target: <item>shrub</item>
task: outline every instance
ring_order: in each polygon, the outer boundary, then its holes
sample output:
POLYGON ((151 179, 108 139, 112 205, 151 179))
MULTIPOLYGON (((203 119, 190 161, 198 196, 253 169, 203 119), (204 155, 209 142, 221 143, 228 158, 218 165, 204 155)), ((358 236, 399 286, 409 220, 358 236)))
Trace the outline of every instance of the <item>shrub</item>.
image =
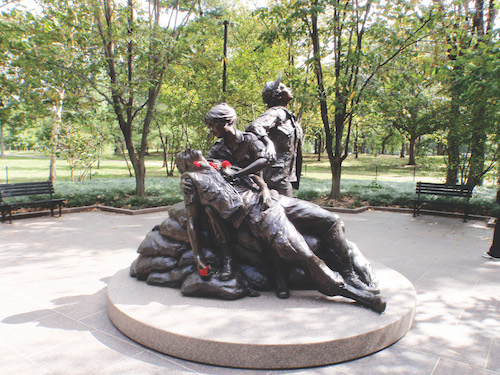
POLYGON ((102 179, 88 180, 80 183, 74 182, 60 182, 56 184, 55 189, 59 197, 64 197, 68 199, 67 206, 72 207, 87 206, 96 204, 100 204, 114 207, 131 208, 135 209, 139 208, 160 206, 173 204, 183 199, 179 185, 179 178, 146 178, 146 197, 143 198, 135 196, 135 180, 130 178, 102 179))
MULTIPOLYGON (((82 182, 58 182, 55 187, 57 197, 63 197, 68 198, 68 207, 85 206, 100 204, 109 206, 135 209, 151 207, 167 206, 178 202, 183 199, 178 177, 156 177, 146 179, 146 197, 138 197, 134 196, 135 186, 135 180, 131 178, 99 179, 89 180, 82 182)), ((406 181, 359 180, 354 179, 343 179, 341 185, 341 193, 349 197, 348 201, 349 207, 359 207, 368 204, 374 206, 389 206, 412 207, 411 199, 415 197, 415 183, 406 181)), ((474 193, 470 203, 470 213, 485 215, 500 215, 500 209, 495 200, 496 189, 492 186, 486 187, 481 186, 474 189, 474 193)), ((331 187, 331 181, 323 179, 303 178, 301 182, 301 188, 294 193, 298 198, 310 201, 320 201, 328 204, 326 198, 329 194, 331 187)))

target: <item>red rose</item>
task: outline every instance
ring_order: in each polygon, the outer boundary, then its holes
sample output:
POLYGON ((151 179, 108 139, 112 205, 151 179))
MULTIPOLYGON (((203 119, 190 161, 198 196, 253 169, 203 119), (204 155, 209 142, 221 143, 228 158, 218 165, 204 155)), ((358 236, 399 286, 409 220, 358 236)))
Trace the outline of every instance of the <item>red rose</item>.
POLYGON ((201 162, 199 161, 194 161, 193 164, 198 168, 202 167, 201 166, 201 162))
POLYGON ((232 166, 230 162, 226 160, 225 159, 222 163, 222 167, 225 168, 230 168, 232 166))
POLYGON ((199 270, 199 272, 200 276, 204 277, 208 276, 209 270, 209 266, 207 265, 206 267, 199 270))

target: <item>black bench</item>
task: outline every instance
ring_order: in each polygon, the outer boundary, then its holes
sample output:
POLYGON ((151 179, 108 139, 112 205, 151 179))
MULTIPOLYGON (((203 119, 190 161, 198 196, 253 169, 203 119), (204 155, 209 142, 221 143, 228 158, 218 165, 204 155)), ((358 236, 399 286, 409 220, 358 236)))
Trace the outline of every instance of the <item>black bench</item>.
POLYGON ((413 204, 413 217, 420 215, 420 208, 424 205, 430 204, 443 205, 452 205, 456 207, 463 207, 464 215, 464 221, 468 220, 469 203, 473 190, 473 186, 449 184, 435 183, 417 182, 416 188, 417 198, 412 200, 413 204), (429 196, 440 196, 462 198, 465 199, 461 201, 441 200, 423 197, 424 195, 429 196))
POLYGON ((62 205, 66 202, 66 198, 56 199, 53 198, 54 190, 51 180, 45 182, 14 183, 10 184, 0 184, 0 205, 2 218, 2 222, 4 222, 8 216, 10 224, 12 221, 12 211, 24 206, 49 206, 52 215, 53 217, 55 207, 59 206, 59 218, 62 213, 62 205), (22 202, 17 201, 10 203, 4 201, 4 198, 9 197, 37 196, 40 195, 48 195, 48 199, 36 200, 31 201, 27 200, 22 202))

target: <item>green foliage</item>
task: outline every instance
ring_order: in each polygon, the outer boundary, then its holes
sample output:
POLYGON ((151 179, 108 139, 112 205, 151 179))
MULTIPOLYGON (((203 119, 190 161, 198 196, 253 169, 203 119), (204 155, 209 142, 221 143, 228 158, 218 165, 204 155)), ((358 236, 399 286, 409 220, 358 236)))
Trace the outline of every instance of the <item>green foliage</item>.
MULTIPOLYGON (((135 197, 135 179, 125 177, 128 172, 123 161, 117 160, 103 160, 99 178, 94 174, 92 180, 88 179, 83 182, 69 182, 69 169, 61 160, 60 167, 62 176, 66 181, 59 180, 55 185, 56 198, 68 198, 68 207, 79 207, 97 204, 114 207, 135 209, 164 206, 179 202, 183 199, 179 184, 179 177, 154 177, 146 178, 146 197, 135 197)), ((406 163, 396 157, 380 156, 376 157, 364 155, 358 159, 352 158, 347 159, 344 173, 348 178, 343 179, 342 193, 349 202, 348 207, 358 207, 366 205, 411 207, 411 198, 415 197, 415 182, 413 178, 413 171, 400 167, 406 163), (378 179, 374 178, 378 170, 378 179)), ((312 155, 306 155, 307 173, 302 179, 300 189, 295 192, 298 198, 323 204, 337 205, 339 203, 326 200, 331 186, 328 162, 315 162, 312 155)), ((40 157, 33 159, 33 153, 24 153, 23 156, 8 156, 0 161, 1 170, 8 163, 11 178, 15 170, 25 178, 12 180, 10 182, 33 181, 41 181, 47 179, 48 160, 40 157)), ((472 212, 477 214, 492 215, 500 212, 495 200, 496 190, 492 183, 486 186, 476 187, 471 202, 472 212)), ((429 181, 439 181, 440 169, 445 168, 442 157, 427 157, 428 163, 417 170, 416 180, 429 181)), ((162 159, 151 155, 147 164, 150 171, 156 168, 157 176, 165 176, 165 171, 159 168, 162 159)))
MULTIPOLYGON (((393 180, 389 181, 374 180, 344 179, 342 187, 342 194, 344 198, 348 198, 352 203, 348 206, 351 208, 367 205, 383 207, 401 207, 412 208, 413 204, 411 200, 416 197, 415 190, 415 183, 408 181, 397 181, 393 180)), ((492 185, 488 187, 475 187, 470 203, 470 212, 474 214, 490 216, 494 216, 500 213, 500 208, 495 200, 496 190, 492 185)), ((335 206, 340 203, 337 201, 330 201, 326 199, 329 188, 327 181, 322 180, 304 178, 302 184, 296 195, 300 199, 315 201, 321 204, 325 204, 335 206)), ((461 207, 446 206, 445 209, 449 212, 455 210, 460 211, 461 207)), ((438 197, 437 201, 451 201, 454 199, 438 197)), ((456 199, 457 203, 463 203, 463 200, 456 199)))
MULTIPOLYGON (((146 178, 146 185, 147 197, 138 197, 134 195, 134 181, 130 179, 104 179, 88 181, 81 183, 58 182, 55 187, 57 194, 55 196, 68 198, 68 207, 75 207, 87 206, 97 204, 120 208, 135 209, 164 206, 176 203, 183 200, 179 184, 179 178, 146 178)), ((359 207, 367 205, 389 207, 412 207, 411 199, 415 197, 415 183, 398 181, 374 181, 354 179, 345 179, 342 190, 343 197, 349 197, 349 208, 359 207)), ((496 191, 494 187, 476 187, 470 203, 470 212, 475 214, 492 216, 500 213, 500 209, 495 201, 496 191)), ((328 204, 336 206, 338 202, 325 200, 330 188, 328 180, 305 178, 301 181, 302 187, 295 193, 298 198, 323 204, 328 204)), ((454 208, 446 207, 447 211, 454 208)))
POLYGON ((366 110, 370 111, 369 118, 376 118, 381 117, 381 124, 377 127, 377 122, 373 126, 377 129, 382 128, 381 133, 389 136, 399 133, 403 135, 409 143, 410 166, 416 164, 416 156, 419 147, 423 147, 424 143, 418 141, 422 136, 432 133, 443 126, 439 115, 445 106, 446 101, 440 93, 440 87, 427 67, 431 61, 427 54, 428 45, 416 45, 412 48, 403 51, 389 69, 382 69, 380 74, 373 82, 368 92, 370 101, 369 105, 365 104, 366 110))
POLYGON ((498 116, 500 102, 498 89, 500 78, 498 67, 500 61, 498 31, 496 25, 498 13, 493 1, 478 14, 475 10, 479 2, 465 1, 462 6, 437 7, 435 46, 445 51, 438 57, 441 64, 435 67, 439 78, 450 99, 450 104, 444 118, 447 126, 448 160, 447 180, 451 182, 460 181, 474 186, 481 183, 485 173, 492 169, 499 159, 500 153, 498 146, 498 116), (487 163, 487 158, 494 163, 487 163))
POLYGON ((365 202, 370 205, 379 206, 398 206, 409 207, 411 204, 411 198, 414 196, 415 184, 411 182, 367 181, 346 180, 344 184, 343 191, 353 197, 355 197, 360 201, 365 202))
MULTIPOLYGON (((399 54, 417 41, 429 21, 427 17, 416 16, 415 8, 419 8, 417 2, 397 2, 384 7, 385 4, 373 1, 361 2, 316 0, 311 2, 287 2, 259 12, 262 19, 268 22, 269 28, 261 38, 271 44, 277 38, 301 40, 308 40, 310 45, 307 57, 303 55, 307 66, 314 74, 317 84, 315 88, 325 134, 332 175, 332 188, 330 196, 337 199, 340 194, 340 180, 343 160, 347 157, 353 118, 357 115, 364 92, 380 69, 388 65, 399 54)), ((420 8, 418 13, 427 14, 424 8, 420 8)))
MULTIPOLYGON (((444 179, 447 169, 426 156, 435 153, 437 143, 452 152, 448 131, 459 139, 460 172, 466 180, 470 170, 479 168, 490 181, 494 176, 499 153, 499 56, 498 27, 492 27, 482 35, 472 23, 471 7, 442 3, 442 9, 430 8, 430 3, 413 1, 378 2, 318 1, 275 2, 251 13, 243 1, 210 0, 197 3, 188 21, 180 28, 155 23, 145 8, 137 8, 133 21, 124 2, 99 1, 38 0, 40 12, 27 13, 18 4, 0 14, 0 98, 5 106, 0 109, 0 119, 7 147, 25 149, 55 147, 48 152, 67 156, 83 179, 93 159, 92 177, 114 176, 115 169, 95 169, 103 150, 119 149, 124 137, 131 137, 125 156, 151 152, 159 145, 168 157, 156 158, 154 167, 146 165, 149 177, 173 172, 172 155, 188 146, 206 150, 215 142, 204 125, 204 115, 213 104, 226 101, 237 110, 240 130, 265 110, 260 95, 263 84, 283 73, 285 81, 294 91, 292 110, 301 119, 309 152, 320 135, 324 146, 325 131, 318 102, 317 78, 314 73, 316 58, 321 57, 328 114, 330 137, 342 140, 333 151, 342 157, 342 175, 351 178, 359 167, 368 179, 384 175, 411 179, 413 170, 403 167, 410 159, 401 159, 396 169, 382 156, 366 164, 351 164, 351 156, 343 153, 356 149, 361 153, 397 152, 406 138, 415 140, 418 171, 427 171, 433 179, 444 179), (97 20, 104 3, 114 5, 108 24, 101 16, 104 38, 113 38, 113 56, 107 55, 97 20), (227 91, 222 92, 224 20, 228 20, 227 91), (318 40, 322 43, 316 57, 310 44, 311 19, 313 15, 319 18, 318 40), (149 107, 156 99, 148 89, 159 88, 157 104, 149 107), (119 109, 129 116, 127 121, 119 123, 119 109), (113 59, 116 76, 111 79, 109 61, 113 59), (483 153, 485 158, 473 156, 483 153)), ((69 179, 68 166, 61 158, 58 162, 58 178, 69 179)), ((331 178, 332 168, 321 166, 321 177, 331 178)), ((180 10, 191 9, 192 2, 187 0, 179 2, 180 10)), ((160 1, 162 8, 175 6, 176 1, 160 1)), ((308 175, 315 176, 315 166, 308 163, 308 175)), ((302 194, 313 197, 319 194, 315 189, 302 194)), ((45 179, 47 172, 35 171, 45 179)))
POLYGON ((77 207, 95 205, 95 204, 121 208, 134 209, 164 206, 176 203, 182 200, 182 196, 179 184, 179 178, 163 178, 146 178, 146 197, 139 197, 135 196, 135 187, 133 179, 105 179, 89 180, 80 183, 58 182, 55 186, 57 196, 67 198, 69 207, 77 207))
POLYGON ((155 115, 159 127, 153 128, 152 139, 158 139, 160 133, 169 138, 169 149, 173 152, 189 146, 208 151, 215 141, 204 124, 204 116, 211 107, 221 102, 226 102, 236 110, 239 119, 238 126, 241 130, 265 110, 261 97, 262 88, 265 82, 276 78, 282 72, 288 73, 288 79, 292 76, 290 65, 285 57, 288 53, 286 44, 278 43, 268 48, 260 48, 259 34, 264 28, 258 19, 252 18, 244 7, 236 8, 228 6, 214 13, 207 12, 190 22, 184 30, 184 36, 179 45, 179 57, 176 65, 171 67, 168 72, 168 79, 161 92, 155 115), (229 20, 227 45, 228 53, 226 61, 227 71, 227 83, 226 92, 222 91, 224 27, 223 20, 229 20))
MULTIPOLYGON (((49 173, 49 159, 39 152, 25 151, 27 152, 8 152, 4 158, 0 159, 0 180, 3 184, 7 178, 7 173, 10 182, 46 181, 49 173)), ((128 170, 122 156, 102 155, 102 159, 93 165, 88 177, 93 180, 104 178, 124 178, 129 176, 128 170)), ((165 176, 165 170, 162 166, 162 161, 160 156, 153 154, 148 157, 146 164, 149 177, 154 177, 165 176)), ((71 172, 69 164, 62 158, 58 160, 58 181, 71 181, 71 172)))
POLYGON ((301 178, 301 185, 299 190, 295 191, 296 198, 303 199, 309 201, 313 201, 327 195, 329 187, 325 180, 313 178, 301 178))

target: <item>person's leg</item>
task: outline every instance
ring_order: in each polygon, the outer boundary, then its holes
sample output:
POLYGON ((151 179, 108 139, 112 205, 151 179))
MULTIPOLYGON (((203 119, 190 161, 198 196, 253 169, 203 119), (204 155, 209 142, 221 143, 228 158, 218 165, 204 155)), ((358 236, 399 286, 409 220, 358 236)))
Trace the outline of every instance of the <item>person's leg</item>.
POLYGON ((346 266, 352 265, 352 259, 347 241, 345 237, 343 226, 339 216, 334 213, 324 209, 313 203, 295 198, 280 196, 280 203, 283 207, 287 217, 299 231, 316 236, 325 242, 326 246, 335 250, 333 255, 337 262, 346 266))
POLYGON ((293 193, 293 188, 290 182, 286 180, 272 181, 269 178, 266 182, 269 188, 269 189, 276 190, 280 195, 288 197, 292 197, 293 193))
POLYGON ((356 274, 362 282, 370 288, 370 290, 376 293, 381 291, 378 289, 374 271, 370 263, 364 256, 359 249, 355 243, 348 241, 351 251, 353 260, 353 264, 354 268, 356 274))
POLYGON ((494 230, 492 244, 488 252, 489 255, 495 258, 500 258, 500 223, 499 225, 500 218, 497 218, 494 230))
POLYGON ((289 197, 292 197, 293 193, 293 188, 291 183, 288 179, 287 174, 284 170, 284 167, 269 166, 263 170, 263 174, 262 176, 269 189, 278 191, 277 192, 281 195, 289 197))
POLYGON ((208 217, 208 221, 210 226, 211 231, 217 242, 222 253, 223 259, 223 263, 221 273, 219 277, 221 281, 228 281, 232 276, 232 254, 229 245, 229 235, 226 229, 222 223, 220 216, 210 207, 206 206, 205 211, 208 217))
POLYGON ((385 307, 385 301, 373 293, 361 288, 357 288, 346 283, 343 277, 337 272, 330 269, 325 262, 315 255, 308 246, 303 237, 289 221, 286 221, 282 228, 277 232, 271 245, 272 248, 283 260, 294 263, 305 268, 316 285, 317 289, 322 293, 329 296, 333 296, 338 295, 353 299, 368 307, 378 312, 384 311, 385 307))
POLYGON ((274 274, 275 290, 277 297, 281 299, 285 299, 289 298, 290 294, 286 273, 286 269, 285 265, 283 261, 277 254, 273 254, 273 267, 272 269, 274 274))
POLYGON ((366 287, 375 291, 377 290, 374 284, 375 277, 369 263, 355 244, 346 239, 343 224, 339 216, 334 213, 324 209, 313 203, 294 198, 280 197, 280 202, 284 209, 287 217, 300 232, 309 234, 318 237, 323 242, 324 256, 324 260, 328 265, 341 273, 349 282, 352 281, 357 287, 364 283, 366 287))

